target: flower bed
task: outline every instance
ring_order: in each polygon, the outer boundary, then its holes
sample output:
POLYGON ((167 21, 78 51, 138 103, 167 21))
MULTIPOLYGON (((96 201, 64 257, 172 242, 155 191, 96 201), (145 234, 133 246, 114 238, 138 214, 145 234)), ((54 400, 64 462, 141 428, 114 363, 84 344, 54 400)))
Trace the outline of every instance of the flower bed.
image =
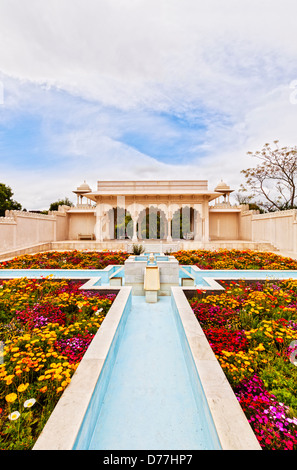
POLYGON ((179 251, 173 254, 182 265, 195 265, 202 269, 263 269, 280 270, 297 269, 297 260, 280 256, 273 253, 248 250, 241 251, 239 250, 219 250, 215 251, 201 250, 191 250, 187 251, 179 251))
MULTIPOLYGON (((5 341, 5 361, 0 367, 0 449, 31 449, 65 387, 69 384, 73 373, 110 307, 114 296, 99 296, 94 293, 79 290, 80 283, 45 279, 37 280, 20 279, 0 282, 0 340, 5 341)), ((198 295, 190 303, 263 449, 297 449, 297 358, 297 349, 292 342, 297 340, 297 281, 274 282, 269 283, 225 282, 226 291, 218 295, 198 295)), ((297 261, 265 252, 226 250, 213 251, 195 250, 174 253, 180 264, 194 264, 203 269, 297 269, 297 261)), ((0 264, 0 268, 75 269, 101 269, 110 264, 123 264, 130 254, 122 252, 52 252, 22 256, 0 264)))
POLYGON ((115 265, 124 264, 124 261, 128 258, 129 254, 125 252, 91 252, 74 250, 61 252, 57 251, 45 252, 32 255, 25 255, 0 263, 0 269, 103 269, 110 264, 115 265))
POLYGON ((297 306, 297 281, 289 280, 280 282, 251 283, 241 282, 224 282, 226 290, 218 295, 204 295, 201 291, 197 297, 189 300, 190 304, 246 415, 263 449, 297 450, 297 359, 297 306))
POLYGON ((93 292, 79 290, 81 283, 72 281, 56 281, 52 279, 34 280, 24 279, 0 281, 0 339, 4 344, 4 361, 0 362, 0 449, 31 449, 63 391, 69 384, 72 376, 88 346, 101 324, 116 295, 99 295, 93 292))

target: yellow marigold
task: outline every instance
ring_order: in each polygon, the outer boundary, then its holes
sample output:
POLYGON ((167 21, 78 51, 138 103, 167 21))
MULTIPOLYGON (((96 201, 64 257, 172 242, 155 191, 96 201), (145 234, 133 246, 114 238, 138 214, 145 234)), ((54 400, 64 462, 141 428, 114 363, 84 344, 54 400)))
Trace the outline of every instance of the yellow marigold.
POLYGON ((29 384, 30 383, 25 383, 27 384, 20 384, 17 389, 18 392, 23 392, 28 388, 29 384))
POLYGON ((8 394, 5 398, 8 403, 13 403, 17 398, 17 394, 15 393, 12 393, 8 394))
POLYGON ((6 385, 10 385, 12 383, 14 376, 15 375, 9 375, 5 377, 6 383, 6 385))

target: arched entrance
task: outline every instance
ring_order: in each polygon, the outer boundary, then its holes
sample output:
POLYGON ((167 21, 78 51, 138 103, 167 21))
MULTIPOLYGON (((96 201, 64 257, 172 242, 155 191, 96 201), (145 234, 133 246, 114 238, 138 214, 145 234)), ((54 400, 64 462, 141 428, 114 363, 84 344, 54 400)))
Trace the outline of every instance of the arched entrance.
POLYGON ((179 208, 175 210, 172 217, 171 228, 172 239, 178 240, 183 239, 189 240, 194 239, 195 227, 195 218, 199 217, 199 213, 192 207, 188 206, 184 206, 179 208))
POLYGON ((121 240, 125 239, 132 238, 133 231, 132 218, 130 213, 125 208, 119 207, 115 207, 113 210, 113 229, 112 238, 121 240))
POLYGON ((164 211, 159 208, 154 206, 150 206, 149 208, 146 208, 141 211, 138 218, 137 228, 138 238, 141 239, 160 240, 165 239, 167 230, 167 219, 164 211))

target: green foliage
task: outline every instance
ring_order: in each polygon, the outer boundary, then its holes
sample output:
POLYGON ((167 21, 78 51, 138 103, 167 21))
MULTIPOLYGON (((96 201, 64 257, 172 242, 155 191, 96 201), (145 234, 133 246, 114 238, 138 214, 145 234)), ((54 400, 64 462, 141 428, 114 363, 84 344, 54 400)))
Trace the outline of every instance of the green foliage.
POLYGON ((117 207, 115 211, 115 215, 114 234, 114 238, 124 239, 128 237, 132 238, 133 232, 132 218, 131 216, 125 209, 117 207))
POLYGON ((12 199, 13 193, 10 187, 4 184, 5 183, 0 183, 0 216, 5 216, 5 211, 8 210, 21 210, 22 208, 21 204, 16 201, 12 199))
POLYGON ((73 204, 67 197, 64 199, 59 199, 58 201, 51 203, 50 208, 49 206, 49 211, 57 211, 59 206, 64 205, 72 207, 73 205, 73 204))
POLYGON ((144 252, 144 247, 141 245, 133 244, 132 250, 134 255, 139 255, 144 252))
POLYGON ((284 359, 284 357, 279 357, 272 355, 268 357, 268 363, 260 371, 260 375, 266 387, 276 398, 280 402, 284 403, 294 410, 295 417, 297 413, 296 382, 297 380, 297 367, 290 363, 288 358, 284 359))

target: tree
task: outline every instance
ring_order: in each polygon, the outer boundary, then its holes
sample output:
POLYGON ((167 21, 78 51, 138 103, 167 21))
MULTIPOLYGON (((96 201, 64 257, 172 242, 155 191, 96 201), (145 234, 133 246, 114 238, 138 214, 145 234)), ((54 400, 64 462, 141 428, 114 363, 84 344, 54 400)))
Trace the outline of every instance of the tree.
POLYGON ((257 158, 262 161, 256 167, 240 171, 244 174, 246 180, 245 184, 240 187, 240 192, 252 191, 252 197, 260 196, 260 201, 256 201, 258 205, 263 207, 267 211, 271 211, 289 209, 296 207, 297 187, 297 147, 279 147, 276 139, 274 149, 271 148, 270 144, 266 143, 261 151, 251 152, 247 154, 257 158))
POLYGON ((49 206, 49 211, 57 211, 59 206, 64 205, 72 207, 74 205, 66 196, 66 198, 62 200, 60 198, 58 201, 51 203, 50 208, 49 206))
POLYGON ((3 183, 0 183, 0 216, 5 216, 5 211, 8 210, 21 210, 22 208, 21 204, 16 201, 12 199, 13 193, 11 188, 3 183))
POLYGON ((234 196, 236 201, 239 205, 247 205, 249 206, 249 210, 257 210, 261 212, 263 212, 263 209, 253 200, 253 196, 244 194, 244 195, 239 192, 235 193, 234 192, 234 196))

